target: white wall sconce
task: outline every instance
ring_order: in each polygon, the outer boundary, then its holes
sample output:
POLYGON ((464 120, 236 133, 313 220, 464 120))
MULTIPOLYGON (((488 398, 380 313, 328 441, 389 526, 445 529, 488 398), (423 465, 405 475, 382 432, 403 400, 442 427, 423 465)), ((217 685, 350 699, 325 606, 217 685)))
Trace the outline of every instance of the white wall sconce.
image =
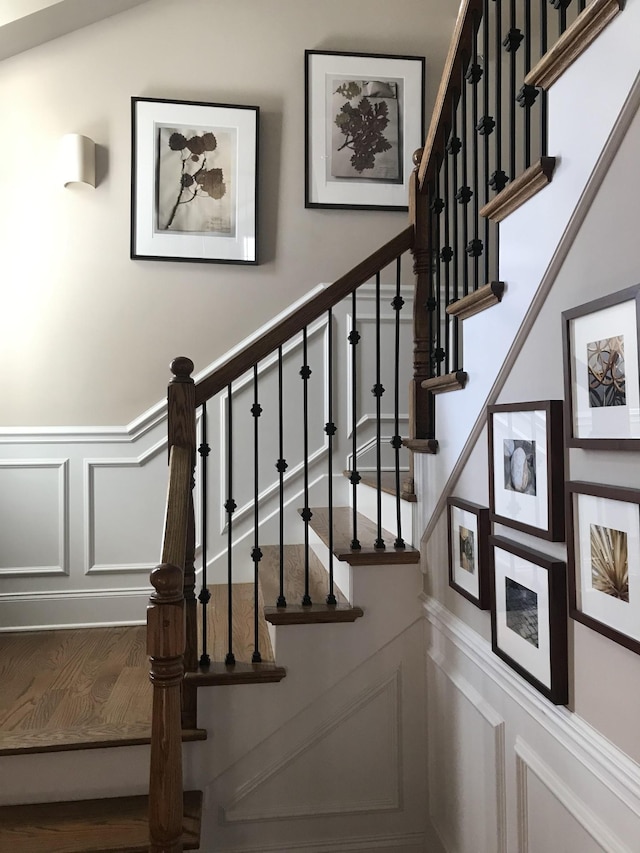
POLYGON ((62 137, 60 145, 60 162, 61 176, 65 187, 75 183, 80 183, 95 187, 96 183, 95 156, 96 145, 94 141, 88 137, 78 134, 71 133, 62 137))

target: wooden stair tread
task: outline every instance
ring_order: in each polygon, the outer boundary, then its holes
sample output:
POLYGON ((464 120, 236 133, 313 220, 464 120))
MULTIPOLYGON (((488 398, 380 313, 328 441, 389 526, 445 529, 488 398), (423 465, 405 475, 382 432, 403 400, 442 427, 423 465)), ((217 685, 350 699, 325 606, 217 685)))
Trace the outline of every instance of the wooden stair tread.
POLYGON ((358 607, 352 607, 348 605, 329 605, 325 603, 319 603, 308 606, 297 604, 288 604, 285 608, 271 607, 265 608, 265 617, 268 622, 275 625, 323 624, 331 623, 352 622, 363 615, 362 609, 358 607))
MULTIPOLYGON (((351 550, 353 511, 348 507, 333 507, 333 550, 336 557, 353 565, 382 565, 416 563, 420 561, 420 552, 408 544, 404 549, 394 548, 395 536, 383 529, 382 536, 386 546, 384 550, 374 548, 373 544, 377 537, 377 527, 365 516, 357 513, 358 536, 361 546, 360 550, 351 550)), ((312 508, 311 527, 327 547, 329 546, 329 509, 324 508, 312 508)))
MULTIPOLYGON (((148 835, 148 797, 137 796, 42 804, 5 806, 0 808, 0 851, 16 850, 22 853, 147 853, 149 848, 148 835)), ((190 791, 184 794, 183 846, 185 850, 199 850, 202 809, 202 792, 190 791)))
MULTIPOLYGON (((396 497, 396 477, 394 471, 383 471, 381 474, 381 491, 396 497)), ((377 472, 364 472, 360 471, 361 483, 377 490, 377 472)), ((416 502, 418 497, 414 494, 402 494, 402 482, 405 477, 409 476, 409 472, 401 472, 401 490, 400 499, 409 502, 416 502)), ((351 475, 351 471, 346 470, 342 473, 347 478, 351 475)))
POLYGON ((468 375, 465 371, 459 370, 452 373, 446 374, 421 381, 421 387, 435 394, 445 393, 463 389, 466 385, 468 379, 468 375))
POLYGON ((504 282, 498 281, 494 281, 480 287, 476 290, 457 300, 449 304, 446 309, 447 314, 460 320, 468 319, 478 313, 501 302, 504 292, 505 286, 504 282))
POLYGON ((196 687, 203 686, 218 686, 259 683, 272 683, 281 681, 286 675, 285 669, 270 662, 254 664, 239 662, 232 666, 228 666, 221 662, 213 662, 208 666, 200 666, 198 671, 185 673, 185 681, 196 687))
MULTIPOLYGON (((305 589, 304 573, 305 557, 303 545, 284 545, 284 596, 289 606, 299 604, 302 600, 305 589)), ((260 578, 264 599, 267 605, 264 612, 271 612, 275 607, 280 591, 279 578, 280 550, 279 546, 267 546, 263 549, 263 558, 260 564, 260 578)), ((327 570, 313 550, 309 548, 309 594, 314 603, 324 603, 329 589, 329 578, 327 570)), ((340 589, 334 583, 334 592, 339 606, 348 607, 349 603, 340 589)))
POLYGON ((504 219, 551 182, 556 164, 556 157, 543 156, 508 184, 479 210, 480 215, 489 219, 494 222, 500 222, 504 219))

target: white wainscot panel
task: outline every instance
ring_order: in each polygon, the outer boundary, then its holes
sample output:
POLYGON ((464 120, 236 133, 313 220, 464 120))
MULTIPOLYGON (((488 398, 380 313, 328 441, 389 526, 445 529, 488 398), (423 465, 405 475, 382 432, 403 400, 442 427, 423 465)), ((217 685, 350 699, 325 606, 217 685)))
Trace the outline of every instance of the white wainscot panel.
POLYGON ((134 572, 148 572, 157 564, 162 533, 167 477, 166 441, 162 440, 137 459, 110 458, 85 460, 85 557, 87 574, 134 572))
POLYGON ((435 657, 431 656, 428 678, 429 772, 429 805, 430 819, 448 853, 506 853, 505 722, 469 682, 459 674, 444 671, 435 657))
POLYGON ((16 459, 0 461, 0 577, 18 576, 63 575, 68 574, 68 520, 67 459, 16 459))
POLYGON ((517 774, 518 818, 518 853, 597 853, 633 853, 617 836, 614 829, 606 824, 540 757, 528 744, 518 737, 515 746, 517 774))

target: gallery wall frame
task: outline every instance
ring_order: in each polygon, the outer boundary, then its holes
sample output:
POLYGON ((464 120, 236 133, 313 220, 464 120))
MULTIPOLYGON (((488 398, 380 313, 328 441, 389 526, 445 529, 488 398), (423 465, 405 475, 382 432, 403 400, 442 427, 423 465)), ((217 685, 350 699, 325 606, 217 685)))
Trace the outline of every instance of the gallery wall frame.
POLYGON ((565 425, 567 446, 608 450, 640 450, 640 284, 563 312, 563 338, 566 414, 565 425))
POLYGON ((566 563, 500 536, 490 536, 489 541, 492 555, 491 566, 491 620, 492 648, 495 653, 554 704, 566 704, 568 700, 568 649, 566 583, 566 563))
POLYGON ((566 483, 568 537, 567 544, 569 575, 569 612, 571 617, 601 634, 635 652, 640 654, 640 490, 574 481, 566 483))
POLYGON ((565 529, 564 518, 564 491, 563 400, 542 401, 487 406, 489 451, 489 481, 490 515, 492 521, 552 541, 563 541, 565 529))
POLYGON ((134 97, 131 102, 132 118, 131 259, 242 264, 258 264, 257 205, 259 127, 259 107, 189 101, 134 97))
POLYGON ((455 497, 448 497, 447 502, 449 573, 449 586, 481 609, 490 609, 490 557, 489 544, 490 526, 489 509, 478 504, 455 497))
POLYGON ((425 57, 307 50, 305 54, 305 208, 407 210, 409 181, 413 168, 412 153, 424 144, 425 132, 425 57))

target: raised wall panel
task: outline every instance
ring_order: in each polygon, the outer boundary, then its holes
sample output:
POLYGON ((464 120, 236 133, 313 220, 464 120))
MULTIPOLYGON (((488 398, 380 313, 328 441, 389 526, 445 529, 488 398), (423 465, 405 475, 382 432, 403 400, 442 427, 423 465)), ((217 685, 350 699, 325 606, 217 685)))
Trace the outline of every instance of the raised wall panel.
POLYGON ((0 461, 0 576, 6 577, 19 576, 64 575, 68 574, 68 459, 16 459, 0 461))

